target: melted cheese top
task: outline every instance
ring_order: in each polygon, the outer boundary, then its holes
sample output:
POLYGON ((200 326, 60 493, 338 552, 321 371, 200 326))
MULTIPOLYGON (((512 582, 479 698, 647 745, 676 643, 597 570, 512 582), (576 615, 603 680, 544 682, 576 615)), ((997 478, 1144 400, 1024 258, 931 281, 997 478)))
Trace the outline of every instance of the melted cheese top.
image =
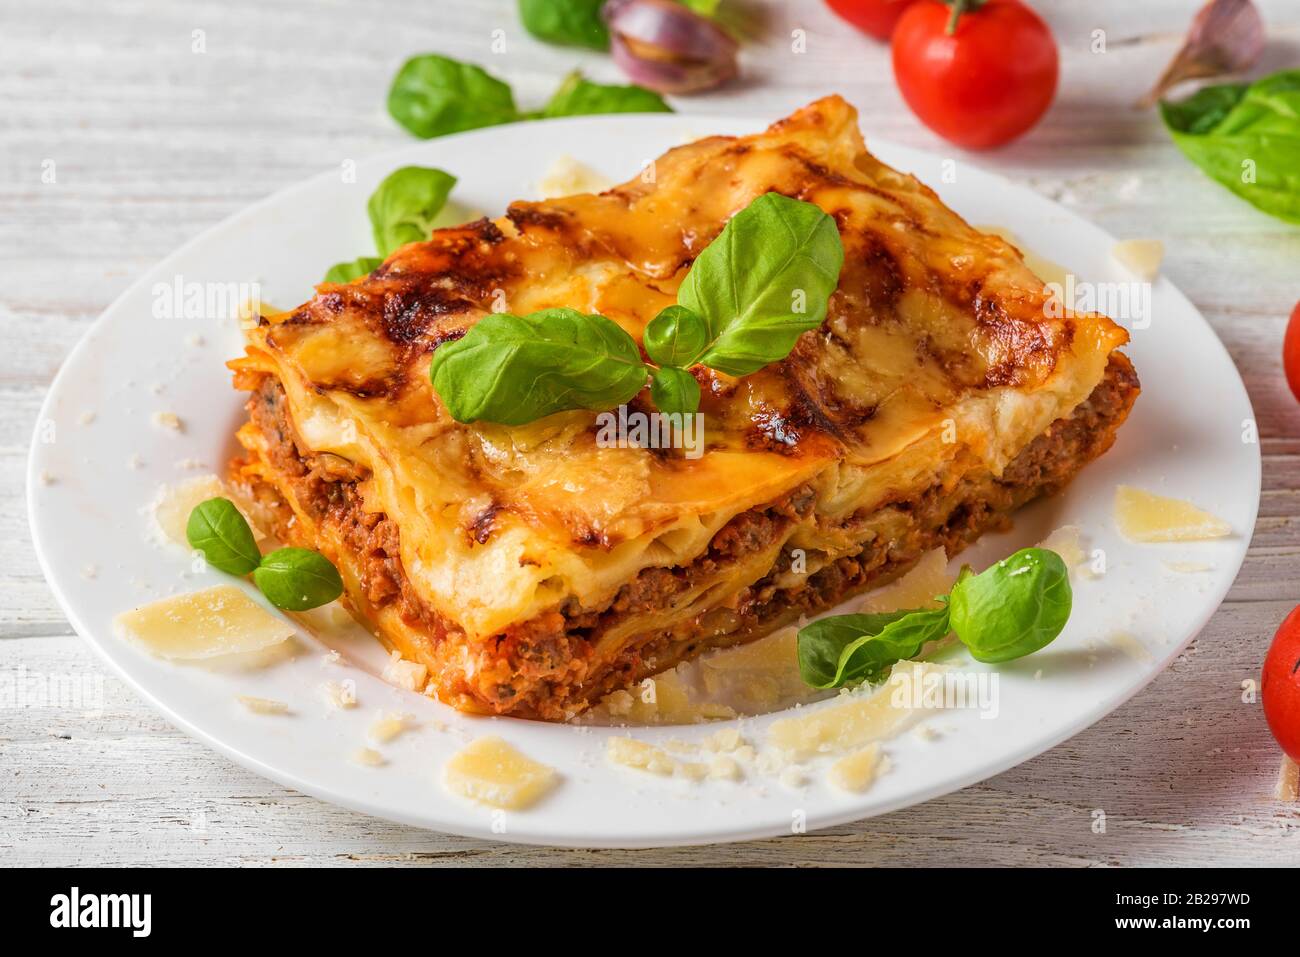
MULTIPOLYGON (((281 377, 298 439, 311 450, 336 453, 371 470, 362 487, 368 507, 388 513, 400 526, 403 564, 421 598, 471 636, 487 636, 569 599, 594 608, 645 566, 687 564, 732 516, 812 482, 819 520, 829 525, 855 511, 900 498, 979 463, 998 471, 1031 439, 1085 398, 1102 377, 1109 354, 1127 335, 1106 317, 1049 310, 1041 281, 1006 240, 974 230, 916 179, 883 165, 866 151, 852 106, 834 96, 814 103, 756 136, 709 138, 669 151, 644 175, 603 193, 512 204, 504 217, 436 232, 429 242, 406 245, 370 276, 346 285, 322 284, 313 299, 295 311, 263 318, 249 333, 248 356, 231 365, 281 377), (846 260, 823 327, 804 334, 789 357, 741 380, 699 368, 706 453, 695 459, 673 451, 597 447, 594 413, 562 413, 518 428, 453 422, 428 382, 430 354, 501 303, 517 315, 559 305, 607 315, 638 339, 647 321, 672 301, 690 264, 733 214, 769 190, 815 203, 838 220, 846 260)), ((652 412, 645 392, 630 405, 652 412)))

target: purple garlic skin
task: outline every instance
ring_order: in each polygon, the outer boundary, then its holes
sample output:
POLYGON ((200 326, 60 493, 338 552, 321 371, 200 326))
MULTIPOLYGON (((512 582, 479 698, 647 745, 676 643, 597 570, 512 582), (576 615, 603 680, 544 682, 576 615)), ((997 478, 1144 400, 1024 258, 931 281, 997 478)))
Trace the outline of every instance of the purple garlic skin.
POLYGON ((1141 108, 1154 105, 1167 91, 1186 80, 1211 78, 1226 74, 1243 72, 1259 58, 1265 46, 1265 26, 1252 0, 1211 0, 1196 13, 1183 45, 1155 85, 1136 105, 1141 108))
POLYGON ((685 94, 713 88, 736 76, 738 43, 712 21, 695 13, 675 0, 610 0, 603 11, 611 33, 611 52, 615 61, 632 82, 660 93, 685 94))

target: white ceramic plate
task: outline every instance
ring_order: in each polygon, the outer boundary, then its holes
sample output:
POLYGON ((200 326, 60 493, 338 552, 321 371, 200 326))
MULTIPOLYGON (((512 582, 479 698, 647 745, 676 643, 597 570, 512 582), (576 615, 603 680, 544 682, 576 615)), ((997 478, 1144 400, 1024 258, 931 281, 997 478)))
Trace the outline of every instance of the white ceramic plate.
MULTIPOLYGON (((151 542, 145 510, 161 484, 183 479, 195 460, 220 473, 231 452, 245 397, 233 391, 223 361, 241 352, 239 331, 229 317, 155 319, 156 283, 260 283, 262 300, 285 307, 304 301, 329 264, 372 252, 364 202, 378 180, 401 164, 437 165, 461 177, 453 197, 467 208, 496 214, 512 199, 534 195, 534 185, 557 156, 576 155, 614 180, 626 178, 667 147, 706 133, 754 131, 758 120, 618 115, 506 126, 426 142, 359 164, 354 182, 334 171, 277 194, 203 234, 146 274, 105 312, 72 353, 48 394, 28 467, 31 523, 41 564, 72 625, 134 688, 176 724, 248 768, 303 792, 384 818, 482 838, 575 846, 643 846, 735 840, 790 833, 802 820, 810 830, 897 809, 980 781, 1044 751, 1097 721, 1147 684, 1207 622, 1236 575, 1254 527, 1261 483, 1258 444, 1248 441, 1252 407, 1229 356, 1197 310, 1164 278, 1154 285, 1150 326, 1134 330, 1130 351, 1144 390, 1113 451, 1086 469, 1064 495, 1024 510, 1014 533, 988 537, 962 558, 978 565, 1032 543, 1062 523, 1081 525, 1088 547, 1105 550, 1107 573, 1097 581, 1077 581, 1074 618, 1052 648, 1000 668, 999 716, 989 721, 973 710, 948 711, 930 720, 939 737, 905 734, 886 744, 892 768, 864 795, 835 792, 815 763, 802 789, 753 773, 744 782, 666 780, 604 763, 604 738, 615 731, 469 717, 378 680, 383 654, 367 637, 346 643, 344 664, 326 664, 321 643, 303 630, 294 654, 268 667, 207 669, 158 661, 113 635, 113 616, 143 601, 229 579, 215 572, 191 574, 184 550, 151 542), (561 773, 559 789, 530 811, 501 815, 443 792, 438 769, 466 740, 489 731, 561 773), (1131 545, 1117 535, 1112 514, 1113 490, 1121 482, 1189 499, 1229 521, 1236 533, 1229 539, 1183 545, 1131 545), (362 768, 348 761, 379 709, 413 712, 420 727, 382 748, 390 762, 382 768, 362 768), (355 679, 360 708, 332 711, 318 691, 323 680, 355 679), (234 701, 240 694, 283 700, 294 713, 279 717, 252 715, 234 701), (155 411, 177 412, 185 425, 180 435, 150 423, 155 411), (1165 561, 1204 562, 1213 570, 1193 574, 1171 571, 1165 561), (1119 631, 1133 635, 1149 656, 1108 640, 1119 631)), ((954 172, 937 156, 868 139, 881 159, 918 176, 972 223, 1005 225, 1034 252, 1070 267, 1083 281, 1130 281, 1109 256, 1111 236, 1027 189, 961 163, 954 172)), ((635 730, 645 740, 696 739, 717 729, 713 725, 635 730)), ((746 736, 760 742, 771 715, 742 721, 746 736)))

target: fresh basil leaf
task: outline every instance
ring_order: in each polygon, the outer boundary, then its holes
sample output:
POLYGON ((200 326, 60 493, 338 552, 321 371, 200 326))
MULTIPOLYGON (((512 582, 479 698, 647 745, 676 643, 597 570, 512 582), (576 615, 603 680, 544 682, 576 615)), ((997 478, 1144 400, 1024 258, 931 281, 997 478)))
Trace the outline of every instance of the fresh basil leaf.
POLYGON ((1186 156, 1212 178, 1263 211, 1287 221, 1300 222, 1300 114, 1300 69, 1276 73, 1244 87, 1237 84, 1205 88, 1181 103, 1161 103, 1161 115, 1175 143, 1186 156))
POLYGON ((284 610, 300 611, 318 607, 336 599, 342 594, 343 586, 339 572, 329 560, 317 552, 303 548, 285 547, 267 554, 253 573, 254 583, 272 604, 284 610))
POLYGON ((690 372, 680 368, 665 366, 654 371, 651 382, 651 398, 658 410, 665 413, 693 414, 698 411, 700 399, 700 388, 698 382, 690 372))
POLYGON ((636 85, 605 85, 594 83, 583 78, 580 73, 574 72, 568 76, 538 115, 543 118, 584 115, 622 113, 673 112, 659 94, 636 85))
POLYGON ((202 502, 192 510, 187 522, 186 536, 191 547, 202 552, 208 564, 226 573, 242 576, 254 571, 262 559, 249 525, 232 501, 226 498, 216 497, 202 502))
POLYGON ((1178 102, 1162 101, 1160 105, 1162 116, 1169 129, 1184 133, 1199 134, 1208 132, 1220 123, 1245 94, 1249 84, 1224 84, 1205 87, 1187 99, 1178 102))
POLYGON ((949 613, 947 608, 906 610, 879 614, 862 614, 835 616, 812 622, 799 631, 797 647, 801 677, 810 686, 824 689, 840 687, 852 683, 879 681, 897 661, 914 658, 928 642, 943 639, 949 632, 949 613))
POLYGON ((607 410, 628 401, 645 386, 647 373, 634 338, 605 316, 584 314, 569 308, 552 308, 521 317, 505 313, 488 315, 473 325, 461 339, 441 345, 434 353, 430 371, 432 385, 455 420, 466 423, 481 420, 508 425, 524 424, 557 412, 574 409, 607 410))
POLYGON ((350 282, 362 276, 366 276, 383 263, 383 259, 375 257, 361 257, 353 261, 337 263, 328 270, 322 282, 341 284, 350 282))
POLYGON ((408 59, 395 77, 388 96, 388 110, 395 120, 411 133, 422 138, 431 138, 461 131, 507 123, 520 119, 510 86, 476 66, 435 54, 427 54, 408 59))
POLYGON ((648 323, 643 332, 643 346, 652 361, 662 366, 675 366, 685 368, 696 363, 709 344, 709 330, 706 323, 699 315, 680 305, 673 305, 665 308, 648 323))
POLYGON ((698 361, 733 376, 747 375, 788 355, 801 333, 818 327, 825 318, 828 298, 835 289, 845 254, 835 220, 816 205, 769 192, 732 217, 718 237, 696 258, 678 291, 678 302, 706 320, 711 344, 698 361))
POLYGON ((1071 612, 1072 596, 1067 567, 1059 555, 1049 550, 1028 547, 1019 551, 982 572, 959 581, 950 592, 949 605, 952 628, 977 660, 994 663, 1019 658, 1037 651, 1055 639, 1063 629, 1071 612))
POLYGON ((386 257, 403 244, 428 240, 433 230, 433 222, 446 203, 449 193, 457 181, 456 177, 438 168, 410 166, 399 168, 387 176, 370 196, 367 207, 377 249, 382 257, 386 257))
POLYGON ((591 49, 604 50, 610 46, 609 31, 600 13, 605 0, 519 0, 519 14, 525 29, 536 38, 552 44, 587 47, 591 49))

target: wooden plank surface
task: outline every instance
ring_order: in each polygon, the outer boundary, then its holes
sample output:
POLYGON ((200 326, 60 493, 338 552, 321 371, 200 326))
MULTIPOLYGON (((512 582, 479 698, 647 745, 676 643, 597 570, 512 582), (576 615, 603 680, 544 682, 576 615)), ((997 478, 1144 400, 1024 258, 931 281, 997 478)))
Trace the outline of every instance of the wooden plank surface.
MULTIPOLYGON (((0 864, 298 863, 353 864, 1020 864, 1110 865, 1300 863, 1300 808, 1271 800, 1279 759, 1256 704, 1243 701, 1241 683, 1255 677, 1273 629, 1300 595, 1300 408, 1286 389, 1277 357, 1286 316, 1300 294, 1300 232, 1241 203, 1184 162, 1153 117, 1128 108, 1174 50, 1197 2, 1037 2, 1061 44, 1063 68, 1059 98, 1041 127, 1021 143, 972 161, 1027 183, 1120 236, 1162 238, 1168 247, 1165 270, 1213 323, 1243 374, 1255 407, 1264 457, 1264 494, 1253 546, 1227 601, 1186 653, 1147 690, 1091 729, 1025 765, 953 795, 873 820, 803 836, 725 846, 633 852, 518 848, 410 829, 336 808, 262 780, 174 730, 101 666, 68 626, 41 577, 28 535, 23 480, 26 450, 42 396, 60 362, 91 321, 141 272, 181 243, 258 198, 337 164, 410 142, 382 110, 387 83, 405 55, 431 50, 482 63, 514 84, 522 105, 535 105, 576 65, 599 80, 619 79, 606 57, 541 46, 520 31, 511 0, 452 2, 46 0, 0 7, 0 392, 0 669, 103 682, 102 711, 33 707, 0 710, 0 864), (491 52, 492 31, 505 30, 506 52, 491 52), (1105 32, 1106 53, 1092 52, 1097 29, 1105 32), (52 161, 55 183, 41 180, 52 161)), ((823 93, 840 92, 862 107, 864 132, 957 156, 915 121, 896 93, 885 49, 851 32, 816 1, 745 3, 763 25, 763 38, 745 47, 743 81, 720 93, 675 101, 681 112, 778 115, 823 93), (795 30, 804 30, 806 53, 791 50, 795 30)), ((1263 70, 1300 61, 1300 11, 1292 0, 1266 0, 1270 44, 1263 70)))

